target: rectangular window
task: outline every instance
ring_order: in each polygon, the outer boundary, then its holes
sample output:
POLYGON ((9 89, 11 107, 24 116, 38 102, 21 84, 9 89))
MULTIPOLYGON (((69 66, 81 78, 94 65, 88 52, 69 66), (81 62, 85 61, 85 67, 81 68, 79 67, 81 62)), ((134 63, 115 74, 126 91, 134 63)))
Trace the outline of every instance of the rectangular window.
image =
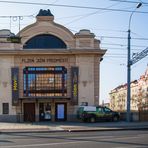
POLYGON ((9 114, 9 103, 4 103, 2 104, 3 106, 3 114, 9 114))
POLYGON ((24 79, 24 96, 34 96, 39 97, 46 96, 44 97, 51 96, 66 96, 67 94, 67 70, 65 67, 61 66, 52 66, 50 67, 25 67, 23 71, 24 79))

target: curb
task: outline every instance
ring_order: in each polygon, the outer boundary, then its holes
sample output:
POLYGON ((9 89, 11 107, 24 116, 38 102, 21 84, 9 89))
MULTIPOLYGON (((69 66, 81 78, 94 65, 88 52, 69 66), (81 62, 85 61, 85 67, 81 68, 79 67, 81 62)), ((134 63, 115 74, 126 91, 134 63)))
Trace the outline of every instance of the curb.
POLYGON ((87 130, 79 129, 81 130, 76 129, 72 130, 68 130, 68 132, 89 132, 102 131, 121 131, 126 130, 124 131, 129 130, 148 130, 148 127, 144 128, 146 127, 138 128, 134 127, 136 128, 116 128, 102 129, 85 129, 87 130))
POLYGON ((16 130, 18 129, 14 130, 2 130, 1 129, 0 134, 5 133, 3 134, 18 133, 48 133, 63 132, 89 132, 104 131, 116 131, 131 130, 148 130, 148 127, 121 127, 119 128, 99 128, 99 129, 97 128, 93 129, 95 128, 87 129, 71 129, 55 130, 26 130, 28 129, 24 130, 16 130))

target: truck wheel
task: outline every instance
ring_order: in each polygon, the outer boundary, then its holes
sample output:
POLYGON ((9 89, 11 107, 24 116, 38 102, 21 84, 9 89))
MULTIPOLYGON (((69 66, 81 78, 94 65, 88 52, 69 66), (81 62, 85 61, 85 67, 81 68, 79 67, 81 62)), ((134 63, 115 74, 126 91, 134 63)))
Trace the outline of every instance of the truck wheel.
POLYGON ((84 122, 87 122, 87 119, 86 118, 81 120, 84 122))
POLYGON ((91 123, 97 122, 96 121, 95 117, 91 117, 90 120, 91 123))

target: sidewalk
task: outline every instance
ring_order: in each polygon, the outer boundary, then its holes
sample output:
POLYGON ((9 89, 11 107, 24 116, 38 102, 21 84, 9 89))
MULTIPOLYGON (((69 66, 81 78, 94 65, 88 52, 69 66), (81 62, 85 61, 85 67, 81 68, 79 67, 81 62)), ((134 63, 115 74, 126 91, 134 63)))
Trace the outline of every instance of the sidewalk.
POLYGON ((92 123, 74 122, 44 122, 26 123, 8 123, 0 122, 0 133, 17 132, 55 132, 77 132, 94 131, 101 131, 118 130, 139 130, 141 129, 148 130, 148 122, 129 122, 131 123, 126 122, 122 121, 124 122, 110 122, 92 123))

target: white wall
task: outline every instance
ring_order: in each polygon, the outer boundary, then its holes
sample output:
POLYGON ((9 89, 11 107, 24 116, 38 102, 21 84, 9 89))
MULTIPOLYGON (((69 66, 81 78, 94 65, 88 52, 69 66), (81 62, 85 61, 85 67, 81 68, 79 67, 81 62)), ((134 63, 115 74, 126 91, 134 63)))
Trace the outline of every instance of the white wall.
POLYGON ((76 66, 80 67, 79 68, 79 104, 80 106, 81 102, 88 102, 89 105, 94 105, 94 57, 92 56, 86 55, 88 56, 77 56, 76 59, 76 66))
POLYGON ((0 56, 0 116, 2 113, 2 103, 9 103, 9 115, 15 115, 16 113, 15 107, 12 107, 12 101, 11 86, 11 67, 15 66, 14 65, 14 58, 11 56, 0 56))

